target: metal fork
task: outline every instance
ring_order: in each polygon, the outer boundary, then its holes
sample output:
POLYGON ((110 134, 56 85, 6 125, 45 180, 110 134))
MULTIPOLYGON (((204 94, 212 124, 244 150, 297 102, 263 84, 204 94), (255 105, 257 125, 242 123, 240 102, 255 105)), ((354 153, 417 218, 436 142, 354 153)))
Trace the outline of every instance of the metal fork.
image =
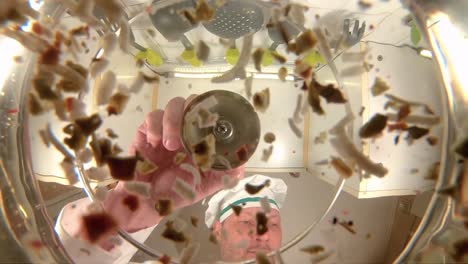
POLYGON ((362 38, 364 34, 366 27, 366 25, 365 20, 359 28, 360 21, 358 20, 355 21, 353 30, 351 33, 350 28, 350 19, 345 19, 343 23, 343 31, 342 35, 340 39, 341 40, 336 43, 336 51, 339 47, 343 43, 346 48, 350 47, 354 45, 359 42, 362 38))

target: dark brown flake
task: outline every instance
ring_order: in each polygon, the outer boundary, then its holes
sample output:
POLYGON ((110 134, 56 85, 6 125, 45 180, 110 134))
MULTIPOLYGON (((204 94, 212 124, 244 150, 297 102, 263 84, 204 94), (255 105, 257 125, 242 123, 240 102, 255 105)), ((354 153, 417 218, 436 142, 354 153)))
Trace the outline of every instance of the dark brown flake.
POLYGON ((90 135, 100 127, 102 123, 102 120, 98 114, 94 114, 92 115, 87 117, 79 118, 75 120, 75 123, 87 137, 90 135))
POLYGON ((182 243, 187 241, 187 238, 183 232, 178 231, 174 229, 173 224, 174 224, 173 221, 169 221, 166 223, 166 227, 162 234, 162 238, 163 237, 177 243, 182 243))
POLYGON ((270 180, 265 180, 264 184, 256 185, 248 184, 250 183, 245 184, 245 189, 250 195, 254 195, 261 191, 264 187, 268 187, 270 184, 270 180))
POLYGON ((137 196, 136 195, 130 194, 131 195, 127 195, 122 201, 122 202, 129 210, 133 212, 137 210, 139 207, 139 200, 137 196))
POLYGON ((256 215, 256 224, 257 222, 256 229, 257 235, 261 236, 267 232, 268 232, 268 227, 267 222, 268 224, 268 219, 264 212, 257 212, 256 215))
POLYGON ((115 220, 108 214, 104 212, 95 213, 82 216, 82 224, 84 239, 92 243, 96 243, 102 240, 113 233, 117 230, 117 224, 115 220))
POLYGON ((376 113, 367 123, 366 123, 360 128, 359 132, 359 136, 362 138, 370 138, 375 136, 381 133, 385 128, 387 124, 388 117, 384 115, 376 113))
POLYGON ((231 208, 234 212, 236 216, 239 216, 242 210, 242 207, 240 206, 231 204, 230 206, 231 208))
POLYGON ((320 245, 313 245, 302 248, 301 247, 300 251, 313 255, 315 255, 324 252, 324 247, 320 245))
POLYGON ((122 157, 111 156, 107 157, 107 162, 110 172, 111 176, 115 179, 125 181, 129 181, 134 179, 135 170, 136 168, 137 158, 135 157, 122 157))
POLYGON ((412 139, 415 140, 420 138, 428 134, 429 133, 429 129, 419 127, 415 126, 410 126, 412 127, 408 127, 406 131, 407 131, 408 135, 407 136, 408 139, 412 139))
POLYGON ((159 213, 160 216, 166 216, 171 214, 172 212, 172 200, 168 199, 160 199, 156 202, 155 206, 155 210, 159 213))

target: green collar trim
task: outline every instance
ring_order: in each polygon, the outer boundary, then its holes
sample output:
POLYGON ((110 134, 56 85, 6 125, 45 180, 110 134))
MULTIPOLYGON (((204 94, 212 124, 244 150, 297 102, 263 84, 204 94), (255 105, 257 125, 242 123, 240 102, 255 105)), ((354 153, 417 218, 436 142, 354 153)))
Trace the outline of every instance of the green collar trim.
MULTIPOLYGON (((231 205, 237 206, 237 205, 245 203, 254 202, 258 202, 263 198, 259 197, 246 197, 248 198, 243 198, 236 201, 227 206, 222 210, 220 212, 218 216, 218 219, 220 219, 222 215, 231 210, 231 205)), ((272 199, 268 199, 269 203, 275 205, 278 209, 279 207, 275 200, 272 199)))

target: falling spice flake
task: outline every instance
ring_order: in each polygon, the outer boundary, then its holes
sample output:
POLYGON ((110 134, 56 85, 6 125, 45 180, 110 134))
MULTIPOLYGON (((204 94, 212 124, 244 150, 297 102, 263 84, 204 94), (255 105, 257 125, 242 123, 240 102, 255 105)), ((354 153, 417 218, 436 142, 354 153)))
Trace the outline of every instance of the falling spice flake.
POLYGON ((259 252, 257 252, 256 255, 256 264, 271 264, 270 260, 269 259, 266 254, 259 252))
POLYGON ((321 105, 319 94, 319 92, 315 86, 313 85, 309 85, 308 87, 304 81, 304 83, 305 84, 308 90, 308 102, 309 104, 312 108, 313 112, 318 114, 319 115, 324 115, 325 113, 321 105))
POLYGON ((270 93, 269 88, 267 88, 263 90, 254 94, 253 98, 253 102, 256 110, 260 111, 261 112, 265 112, 269 106, 270 102, 270 93))
POLYGON ((466 138, 455 148, 455 152, 466 159, 467 157, 468 159, 468 138, 466 138))
POLYGON ((271 132, 267 132, 264 136, 264 140, 265 142, 270 144, 274 142, 276 138, 275 134, 271 132))
POLYGON ((209 241, 214 244, 217 245, 218 243, 216 236, 214 233, 210 233, 209 237, 209 241))
POLYGON ((166 223, 166 227, 162 234, 162 238, 163 237, 177 243, 182 243, 187 241, 187 238, 184 233, 176 230, 173 228, 174 223, 173 221, 169 221, 166 223))
POLYGON ((142 175, 147 175, 152 173, 159 169, 157 165, 156 165, 152 162, 146 159, 142 159, 144 160, 138 160, 136 166, 136 172, 142 175))
POLYGON ((137 196, 132 194, 128 195, 122 200, 122 202, 130 211, 135 212, 139 207, 139 200, 137 196))
POLYGON ((433 146, 437 145, 438 141, 438 138, 433 136, 430 136, 426 138, 427 143, 431 146, 433 146))
POLYGON ((262 154, 261 160, 264 162, 268 162, 268 161, 271 156, 273 152, 274 147, 272 146, 267 147, 269 148, 263 149, 262 154))
POLYGON ((245 184, 245 188, 246 192, 250 194, 250 195, 254 195, 261 191, 264 187, 268 187, 270 184, 270 180, 264 180, 266 181, 262 184, 258 185, 253 185, 249 183, 245 184))
POLYGON ((268 232, 268 227, 267 222, 268 224, 268 219, 264 212, 257 212, 256 215, 256 234, 260 236, 268 232))
POLYGON ((179 11, 179 14, 183 17, 193 26, 197 24, 198 24, 197 18, 195 16, 194 12, 193 12, 190 10, 184 9, 179 11))
POLYGON ((171 214, 172 212, 172 200, 168 199, 159 199, 155 204, 155 210, 158 212, 160 216, 166 216, 171 214))
POLYGON ((196 57, 200 60, 204 62, 207 61, 210 53, 210 49, 209 47, 204 41, 200 40, 198 43, 198 45, 196 47, 196 57))
POLYGON ((191 216, 190 218, 192 226, 197 228, 198 227, 198 223, 199 219, 197 217, 191 216))
POLYGON ((330 164, 338 173, 342 178, 347 179, 351 177, 353 173, 353 172, 352 168, 347 165, 341 158, 333 157, 332 158, 330 164))
POLYGON ((295 41, 295 48, 293 51, 297 54, 295 55, 299 55, 308 51, 313 48, 316 44, 317 42, 317 38, 314 33, 310 30, 306 30, 297 37, 295 41))
POLYGON ((86 136, 90 135, 94 132, 101 126, 102 122, 102 120, 98 114, 94 114, 88 117, 79 118, 75 120, 75 123, 86 136))
POLYGON ((31 91, 28 95, 27 100, 27 104, 29 113, 32 115, 36 115, 36 116, 41 114, 44 113, 45 110, 37 96, 33 93, 31 91))
POLYGON ((257 48, 252 55, 252 58, 254 62, 255 68, 258 72, 261 72, 261 67, 262 59, 264 55, 264 49, 260 48, 257 48))
POLYGON ((248 160, 248 158, 249 154, 248 149, 246 145, 242 145, 237 151, 236 149, 236 155, 239 161, 243 162, 248 160))
POLYGON ((400 135, 396 135, 394 138, 394 145, 398 145, 400 137, 400 135))
POLYGON ((428 134, 429 133, 429 129, 419 127, 415 126, 410 126, 412 127, 408 127, 406 131, 408 132, 407 138, 411 140, 415 140, 420 138, 428 134))
POLYGON ((281 67, 278 71, 278 77, 281 81, 285 82, 283 81, 286 81, 286 77, 288 76, 288 71, 286 67, 281 67))
POLYGON ((324 144, 326 142, 328 133, 326 132, 328 131, 323 131, 319 133, 319 135, 314 138, 314 144, 324 144))
POLYGON ((302 248, 301 247, 300 251, 313 255, 315 255, 324 252, 324 247, 320 245, 313 245, 302 248))
POLYGON ((110 140, 106 138, 98 138, 100 139, 93 138, 93 139, 90 143, 90 145, 94 155, 94 157, 98 166, 102 166, 103 165, 107 162, 107 158, 111 155, 112 155, 112 144, 110 140))
POLYGON ((111 128, 107 128, 106 131, 107 136, 112 139, 114 139, 118 138, 118 136, 111 128))
POLYGON ((110 172, 111 176, 115 179, 124 181, 128 181, 133 180, 138 159, 135 157, 122 157, 110 156, 106 158, 106 162, 108 165, 110 172))
POLYGON ((92 243, 97 243, 104 240, 114 234, 117 230, 117 224, 115 220, 108 214, 104 212, 97 212, 99 213, 94 213, 83 216, 81 220, 81 224, 83 239, 92 243))
POLYGON ((129 95, 119 92, 113 95, 109 98, 109 102, 106 109, 109 116, 112 115, 117 115, 121 114, 124 110, 125 106, 126 106, 129 99, 129 95))
POLYGON ((402 131, 402 130, 406 130, 408 127, 408 125, 406 123, 402 122, 397 122, 399 123, 388 124, 388 131, 391 132, 395 130, 402 131))
POLYGON ((158 261, 162 263, 160 264, 170 264, 171 262, 171 257, 167 256, 168 255, 164 255, 160 257, 159 257, 158 261))
POLYGON ((213 8, 211 8, 205 0, 198 0, 196 5, 195 12, 196 17, 197 21, 210 21, 213 17, 215 12, 213 8))
POLYGON ((359 132, 359 136, 362 138, 370 138, 375 136, 381 133, 385 128, 387 124, 387 116, 380 114, 377 113, 366 123, 360 128, 359 132))
POLYGON ((369 8, 373 5, 372 4, 371 0, 359 0, 358 4, 360 8, 365 9, 369 8))
POLYGON ((289 172, 289 175, 295 178, 299 178, 300 176, 300 172, 289 172))
POLYGON ((242 206, 235 205, 231 204, 230 207, 233 211, 236 216, 239 216, 242 210, 242 206))
POLYGON ((371 88, 371 94, 374 96, 378 96, 382 94, 390 89, 389 85, 381 78, 380 77, 376 77, 374 83, 371 88))
POLYGON ((347 222, 340 222, 339 225, 343 227, 352 234, 356 234, 356 231, 350 226, 349 226, 347 222))
POLYGON ((179 165, 186 159, 187 155, 185 152, 178 152, 174 157, 173 161, 175 165, 179 165))

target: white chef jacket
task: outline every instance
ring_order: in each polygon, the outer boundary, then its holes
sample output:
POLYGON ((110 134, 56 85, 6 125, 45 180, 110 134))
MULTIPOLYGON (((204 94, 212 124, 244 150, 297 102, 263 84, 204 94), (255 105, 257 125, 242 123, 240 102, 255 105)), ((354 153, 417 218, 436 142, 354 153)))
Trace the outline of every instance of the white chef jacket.
MULTIPOLYGON (((75 263, 98 264, 112 263, 117 264, 129 263, 130 260, 137 251, 137 248, 124 240, 123 240, 121 245, 116 245, 112 250, 107 251, 98 246, 86 242, 81 239, 73 237, 69 234, 73 233, 76 234, 76 229, 79 228, 80 218, 85 214, 87 206, 91 204, 91 202, 87 197, 66 205, 59 214, 55 227, 55 230, 67 252, 75 263)), ((156 225, 130 234, 134 239, 142 243, 148 238, 156 226, 156 225)))

